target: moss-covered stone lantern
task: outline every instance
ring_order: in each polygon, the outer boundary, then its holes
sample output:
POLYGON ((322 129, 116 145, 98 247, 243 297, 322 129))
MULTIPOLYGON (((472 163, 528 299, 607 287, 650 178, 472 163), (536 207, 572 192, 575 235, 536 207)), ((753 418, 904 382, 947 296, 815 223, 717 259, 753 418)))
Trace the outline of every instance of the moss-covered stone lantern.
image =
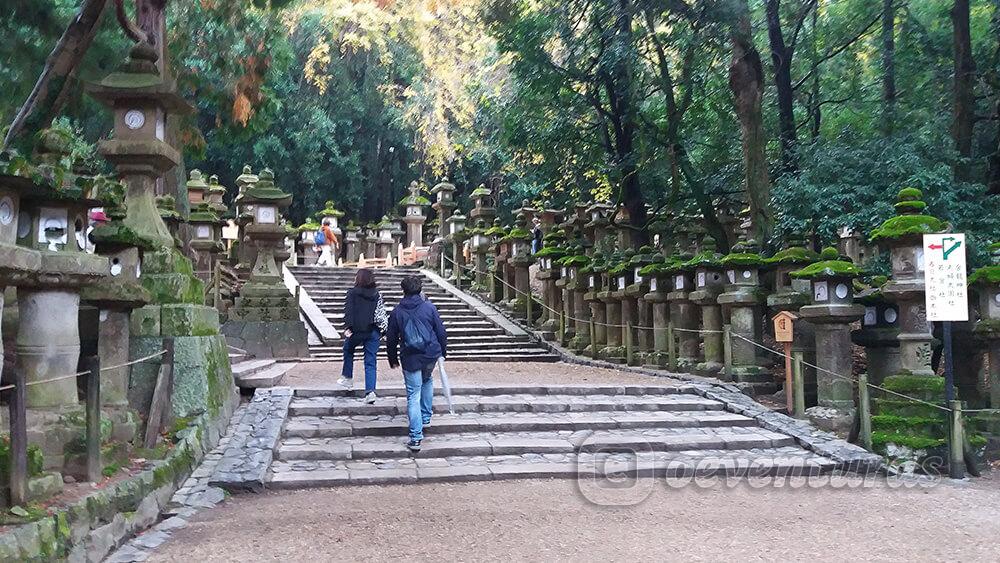
POLYGON ((487 223, 481 218, 476 221, 475 226, 471 231, 470 245, 473 257, 474 279, 473 290, 480 293, 488 292, 489 284, 488 278, 489 274, 488 253, 492 244, 491 237, 486 234, 487 230, 487 223))
POLYGON ((590 357, 599 358, 601 350, 607 346, 607 320, 605 303, 599 298, 603 288, 603 274, 606 269, 605 254, 598 249, 593 255, 590 263, 579 271, 582 283, 586 284, 586 291, 583 296, 583 300, 589 305, 591 318, 594 323, 590 346, 584 350, 584 354, 590 357))
POLYGON ((656 255, 653 262, 643 267, 639 273, 642 278, 648 285, 643 300, 650 305, 651 310, 652 338, 652 349, 647 355, 646 364, 658 367, 666 367, 668 363, 668 329, 670 318, 667 296, 671 286, 673 268, 676 264, 675 260, 656 255))
POLYGON ((698 372, 714 376, 719 375, 723 367, 723 323, 722 310, 718 300, 723 291, 725 277, 724 273, 725 269, 721 261, 723 256, 716 252, 715 240, 711 237, 706 237, 702 244, 702 251, 684 263, 684 267, 694 273, 695 290, 690 294, 690 300, 701 308, 701 336, 704 360, 695 366, 698 372))
POLYGON ((212 174, 208 180, 208 187, 206 192, 206 196, 209 207, 220 217, 229 210, 224 201, 227 189, 219 183, 219 176, 212 174))
POLYGON ((259 177, 252 172, 252 168, 248 165, 244 165, 242 172, 236 179, 238 189, 238 193, 234 201, 235 207, 235 222, 238 230, 237 239, 232 248, 236 271, 244 275, 249 275, 249 271, 256 259, 256 250, 254 246, 247 243, 245 229, 253 221, 254 215, 253 205, 245 202, 245 193, 259 182, 259 177))
POLYGON ((415 247, 424 245, 424 238, 423 229, 424 225, 427 220, 425 209, 431 205, 431 201, 422 195, 420 186, 416 181, 412 181, 409 186, 409 194, 401 200, 400 204, 404 211, 404 215, 402 220, 406 225, 406 240, 405 244, 409 247, 415 247))
POLYGON ((439 223, 438 238, 443 239, 448 235, 448 226, 447 221, 458 204, 454 199, 454 194, 457 187, 445 178, 431 189, 431 193, 434 200, 432 207, 437 213, 439 223))
POLYGON ((606 345, 600 352, 601 357, 610 361, 620 363, 624 362, 625 356, 622 324, 622 304, 618 288, 620 271, 628 266, 623 266, 632 257, 625 255, 619 247, 614 246, 615 250, 607 257, 602 270, 602 289, 597 293, 597 297, 604 305, 607 326, 606 331, 606 345))
POLYGON ((855 404, 853 396, 853 363, 850 325, 864 316, 864 307, 854 302, 853 280, 861 273, 850 261, 841 260, 836 248, 827 248, 820 254, 820 261, 792 273, 793 278, 809 280, 811 284, 812 303, 801 308, 798 314, 815 326, 817 358, 817 406, 808 408, 805 414, 817 425, 827 430, 843 432, 849 430, 855 415, 855 404))
POLYGON ((493 256, 489 269, 490 273, 490 300, 496 304, 504 300, 508 293, 505 285, 500 281, 504 279, 505 265, 508 254, 508 243, 501 242, 505 238, 507 231, 501 224, 499 218, 496 218, 492 226, 486 230, 484 234, 492 241, 491 249, 493 256))
POLYGON ((649 292, 649 280, 642 275, 642 269, 656 260, 658 256, 653 246, 645 245, 631 259, 629 265, 632 271, 632 283, 626 286, 624 299, 629 300, 629 307, 635 312, 633 333, 634 363, 638 365, 645 361, 645 357, 652 349, 652 303, 644 300, 644 296, 649 292))
POLYGON ((388 216, 384 216, 376 226, 376 252, 375 257, 379 259, 384 259, 391 258, 393 254, 393 248, 394 244, 393 235, 393 225, 391 220, 388 216))
POLYGON ((491 190, 481 184, 469 195, 473 202, 473 207, 469 214, 470 220, 475 221, 481 220, 490 225, 497 215, 491 190))
MULTIPOLYGON (((993 408, 1000 408, 1000 243, 994 243, 990 248, 993 264, 978 269, 969 277, 969 285, 978 296, 979 319, 974 329, 976 337, 986 342, 989 358, 990 403, 993 408)), ((1000 427, 997 423, 993 421, 993 426, 1000 427)), ((994 415, 994 421, 1000 418, 994 415)))
POLYGON ((531 234, 527 227, 528 216, 523 213, 518 216, 516 227, 509 232, 505 239, 509 241, 510 256, 507 262, 512 275, 516 295, 512 296, 512 306, 517 313, 522 314, 526 312, 526 296, 530 295, 530 279, 529 268, 535 262, 530 249, 531 234))
POLYGON ((677 368, 690 370, 697 364, 700 341, 698 332, 700 313, 699 307, 691 301, 690 295, 695 290, 693 269, 685 267, 685 263, 693 257, 694 242, 691 228, 682 226, 675 251, 672 256, 675 264, 663 267, 672 277, 667 295, 670 311, 670 322, 674 325, 677 344, 677 368))
POLYGON ((325 221, 329 221, 330 227, 335 236, 339 237, 343 234, 339 226, 339 220, 344 216, 344 212, 336 208, 334 201, 325 201, 325 207, 316 213, 315 217, 321 224, 325 221))
POLYGON ((584 351, 590 344, 590 329, 588 319, 590 311, 585 296, 589 289, 585 275, 579 273, 590 264, 591 260, 584 252, 584 248, 580 245, 573 245, 565 257, 559 259, 559 264, 565 268, 568 281, 565 287, 568 292, 572 292, 573 307, 569 312, 573 318, 574 336, 568 345, 571 349, 579 353, 584 351))
POLYGON ((283 249, 287 230, 280 224, 280 211, 289 206, 293 197, 275 186, 273 173, 266 168, 261 174, 258 182, 244 192, 243 203, 254 206, 253 221, 246 226, 247 241, 257 248, 257 258, 250 275, 234 305, 229 311, 229 319, 223 327, 223 332, 240 347, 259 358, 301 358, 309 355, 306 329, 300 319, 298 306, 284 282, 282 272, 275 260, 275 254, 283 249))
POLYGON ((746 239, 743 234, 740 242, 735 245, 732 252, 722 258, 721 263, 725 271, 727 284, 725 292, 718 296, 718 302, 723 308, 723 316, 731 326, 731 345, 732 355, 731 376, 742 384, 753 387, 755 394, 773 392, 775 387, 772 376, 760 363, 771 359, 759 357, 757 347, 753 344, 762 342, 762 309, 766 296, 760 282, 760 272, 764 264, 755 241, 746 239))
POLYGON ((358 262, 361 252, 361 247, 360 234, 361 228, 352 221, 350 221, 344 230, 344 241, 346 262, 353 264, 358 262))
POLYGON ((851 332, 853 343, 864 347, 867 365, 867 372, 870 384, 881 385, 885 378, 899 373, 900 368, 899 353, 899 318, 897 306, 886 299, 880 288, 888 280, 884 277, 873 282, 874 287, 865 289, 856 296, 856 301, 865 308, 860 328, 851 332))

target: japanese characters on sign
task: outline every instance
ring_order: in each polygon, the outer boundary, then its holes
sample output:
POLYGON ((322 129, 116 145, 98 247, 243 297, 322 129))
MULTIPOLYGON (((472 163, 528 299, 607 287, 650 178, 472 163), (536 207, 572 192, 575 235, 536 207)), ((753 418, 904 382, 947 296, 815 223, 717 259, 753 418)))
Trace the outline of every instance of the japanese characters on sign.
POLYGON ((925 259, 925 296, 928 321, 968 321, 968 298, 966 274, 965 234, 945 233, 939 234, 923 235, 923 252, 925 259))

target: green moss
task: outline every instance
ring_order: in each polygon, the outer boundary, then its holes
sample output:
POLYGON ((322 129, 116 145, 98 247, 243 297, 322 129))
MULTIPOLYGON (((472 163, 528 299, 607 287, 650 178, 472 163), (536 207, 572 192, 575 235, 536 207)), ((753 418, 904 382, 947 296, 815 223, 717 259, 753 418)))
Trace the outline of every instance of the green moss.
POLYGON ((90 238, 100 250, 102 245, 134 246, 146 250, 153 250, 159 247, 154 241, 135 232, 135 231, 121 223, 114 222, 96 227, 90 234, 90 238))
POLYGON ((748 266, 759 266, 765 263, 759 254, 753 253, 734 253, 724 256, 721 260, 721 264, 725 266, 737 266, 741 267, 748 266))
POLYGON ((689 260, 683 263, 683 267, 686 269, 693 269, 699 267, 717 267, 721 266, 721 257, 718 253, 708 250, 699 253, 689 260))
POLYGON ((423 196, 415 196, 409 195, 400 200, 399 205, 405 206, 408 205, 414 205, 427 206, 431 205, 431 201, 427 198, 423 196))
POLYGON ((977 269, 970 277, 968 281, 969 285, 993 285, 1000 284, 1000 265, 995 265, 993 266, 988 266, 977 269))
POLYGON ((927 204, 922 201, 901 201, 893 205, 898 213, 907 213, 911 212, 915 213, 919 213, 927 208, 927 204))
POLYGON ((916 436, 903 434, 895 432, 883 432, 877 431, 872 433, 872 440, 873 446, 876 450, 883 451, 886 447, 890 443, 916 450, 923 450, 943 446, 947 441, 943 438, 936 438, 924 436, 916 436))
POLYGON ((908 187, 900 190, 897 195, 897 199, 900 201, 919 201, 922 197, 922 192, 916 188, 908 187))
POLYGON ((805 264, 818 260, 818 255, 815 251, 802 247, 793 247, 782 250, 771 257, 763 260, 765 264, 805 264))
POLYGON ((675 264, 673 261, 665 261, 663 262, 656 262, 648 265, 642 268, 639 273, 642 277, 651 276, 655 276, 666 275, 670 273, 675 264))
POLYGON ((511 241, 517 239, 531 239, 531 232, 525 229, 518 227, 511 230, 503 240, 507 241, 511 241))
POLYGON ((839 260, 827 260, 812 264, 800 270, 791 273, 790 276, 799 279, 820 279, 834 277, 855 277, 861 275, 861 270, 856 267, 853 263, 839 260))
POLYGON ((572 255, 570 256, 566 256, 557 260, 557 263, 562 266, 571 267, 583 267, 590 263, 590 258, 585 255, 572 255))
POLYGON ((559 259, 566 255, 566 250, 562 248, 558 247, 550 246, 546 246, 533 255, 537 258, 542 258, 549 257, 555 259, 559 259))
POLYGON ((939 393, 943 396, 945 383, 944 378, 933 376, 896 375, 886 378, 882 385, 886 389, 904 394, 915 392, 923 392, 939 393))
POLYGON ((945 228, 945 223, 931 215, 901 215, 889 219, 873 231, 870 237, 871 241, 893 240, 910 235, 921 235, 942 232, 945 228))
MULTIPOLYGON (((11 463, 10 438, 9 434, 0 435, 0 483, 8 483, 10 475, 9 471, 11 463)), ((44 464, 43 455, 40 448, 34 444, 29 444, 27 449, 28 465, 28 473, 29 477, 34 477, 42 474, 44 464)))
POLYGON ((911 432, 915 430, 922 430, 928 427, 940 428, 945 421, 944 417, 939 417, 935 418, 914 416, 912 417, 889 414, 878 414, 871 417, 873 427, 901 433, 911 432))

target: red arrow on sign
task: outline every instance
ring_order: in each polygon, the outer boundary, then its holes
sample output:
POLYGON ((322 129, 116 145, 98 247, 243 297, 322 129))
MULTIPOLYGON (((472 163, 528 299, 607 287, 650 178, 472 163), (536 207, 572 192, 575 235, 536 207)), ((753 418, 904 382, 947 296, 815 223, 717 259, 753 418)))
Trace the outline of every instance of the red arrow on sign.
POLYGON ((928 247, 928 248, 933 250, 938 249, 942 249, 944 248, 943 245, 938 245, 930 244, 928 247))

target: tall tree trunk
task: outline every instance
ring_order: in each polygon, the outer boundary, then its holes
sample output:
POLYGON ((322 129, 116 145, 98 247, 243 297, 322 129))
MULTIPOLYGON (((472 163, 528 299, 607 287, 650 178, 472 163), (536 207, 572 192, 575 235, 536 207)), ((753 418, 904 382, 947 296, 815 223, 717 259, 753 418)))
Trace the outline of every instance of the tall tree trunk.
POLYGON ((136 19, 138 26, 146 35, 146 39, 155 49, 158 55, 157 65, 163 75, 169 67, 166 32, 166 20, 165 11, 168 0, 135 0, 136 8, 136 19))
POLYGON ((893 132, 895 124, 896 97, 895 72, 895 46, 894 42, 895 24, 895 13, 894 0, 883 0, 882 29, 882 54, 883 78, 882 99, 883 103, 882 114, 882 131, 885 136, 890 136, 893 132))
POLYGON ((956 181, 972 181, 971 163, 975 117, 975 107, 974 84, 976 76, 976 68, 972 53, 970 27, 970 17, 969 0, 955 0, 951 12, 953 29, 954 81, 953 117, 952 134, 959 157, 954 166, 954 177, 956 181))
POLYGON ((811 17, 810 66, 810 72, 812 79, 812 83, 810 95, 810 102, 812 105, 809 118, 810 124, 810 139, 814 141, 818 140, 821 128, 822 109, 820 97, 821 93, 820 84, 819 57, 816 46, 816 40, 818 13, 819 9, 813 9, 811 17))
POLYGON ((107 6, 107 0, 85 0, 76 15, 67 27, 46 60, 44 67, 28 97, 15 116, 4 139, 3 148, 7 148, 25 131, 31 132, 47 127, 60 112, 68 97, 66 93, 73 86, 80 63, 93 40, 107 6))
POLYGON ((630 67, 630 55, 633 51, 632 38, 632 14, 634 10, 630 0, 619 0, 616 4, 616 14, 614 41, 618 44, 617 59, 613 68, 613 76, 607 82, 606 87, 614 120, 615 147, 616 159, 621 175, 622 202, 628 211, 632 226, 637 228, 633 232, 632 240, 639 246, 647 242, 648 236, 644 229, 638 230, 645 226, 647 218, 646 202, 641 191, 636 160, 635 139, 637 131, 637 111, 633 97, 632 86, 633 74, 630 67))
POLYGON ((781 161, 780 174, 794 173, 797 168, 796 155, 797 138, 794 111, 794 92, 791 79, 791 63, 795 48, 786 46, 781 26, 780 13, 780 0, 766 0, 766 15, 769 41, 777 94, 776 99, 778 109, 779 135, 781 150, 781 161))
MULTIPOLYGON (((991 83, 995 101, 994 118, 997 129, 994 153, 989 157, 987 177, 987 181, 988 193, 992 195, 1000 195, 1000 76, 992 76, 991 83)), ((996 52, 1000 54, 1000 0, 994 0, 994 11, 991 24, 994 37, 997 41, 996 52)))
POLYGON ((766 141, 761 107, 764 88, 764 75, 760 55, 753 43, 750 22, 750 14, 747 0, 737 0, 732 3, 736 17, 730 33, 732 56, 729 71, 729 85, 734 98, 735 112, 740 124, 746 187, 754 233, 761 245, 767 244, 773 229, 774 218, 770 206, 770 187, 765 150, 766 141))

